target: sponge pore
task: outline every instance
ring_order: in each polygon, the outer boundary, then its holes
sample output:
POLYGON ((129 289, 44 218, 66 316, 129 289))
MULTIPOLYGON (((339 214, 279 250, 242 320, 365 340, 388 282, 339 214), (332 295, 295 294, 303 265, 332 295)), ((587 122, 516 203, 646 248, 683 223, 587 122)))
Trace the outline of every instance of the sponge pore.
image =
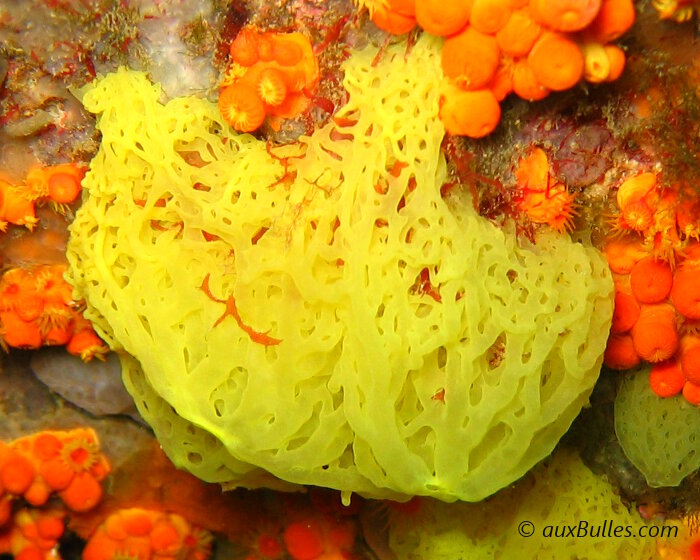
POLYGON ((154 423, 171 417, 170 428, 157 430, 171 459, 209 481, 230 477, 232 486, 261 469, 294 484, 315 484, 376 497, 430 495, 446 500, 480 500, 516 479, 551 451, 586 401, 598 375, 612 312, 612 281, 604 258, 595 250, 553 233, 540 236, 536 245, 523 248, 509 235, 477 215, 466 189, 440 194, 449 177, 440 147, 445 131, 438 118, 439 42, 425 36, 407 53, 405 44, 389 48, 375 65, 375 49, 354 53, 345 67, 349 101, 330 123, 292 145, 272 147, 249 135, 237 135, 220 118, 215 104, 192 97, 160 102, 161 91, 142 74, 122 69, 88 86, 81 94, 86 109, 98 114, 102 143, 83 184, 89 194, 72 225, 68 252, 73 286, 88 305, 87 314, 114 349, 133 355, 141 369, 129 369, 129 387, 154 423))

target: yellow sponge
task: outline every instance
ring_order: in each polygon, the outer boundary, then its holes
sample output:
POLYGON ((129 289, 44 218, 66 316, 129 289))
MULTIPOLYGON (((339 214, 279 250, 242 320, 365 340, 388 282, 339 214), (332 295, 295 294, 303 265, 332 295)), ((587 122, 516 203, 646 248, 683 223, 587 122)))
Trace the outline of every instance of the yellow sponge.
POLYGON ((417 514, 409 515, 397 513, 391 517, 389 529, 389 545, 400 560, 484 560, 522 558, 542 560, 614 560, 643 560, 656 558, 656 539, 646 536, 650 532, 637 512, 628 510, 607 482, 590 471, 573 450, 561 449, 535 469, 513 487, 502 491, 491 499, 479 504, 447 504, 430 500, 423 501, 417 514))
POLYGON ((123 69, 91 84, 81 94, 86 109, 97 114, 103 141, 84 182, 88 195, 73 224, 68 252, 73 285, 89 306, 87 313, 113 347, 131 354, 141 366, 130 370, 129 385, 142 411, 152 406, 182 419, 158 430, 170 458, 206 479, 244 484, 261 469, 289 483, 321 485, 381 498, 416 494, 448 499, 480 500, 516 479, 551 451, 586 401, 598 375, 612 312, 612 283, 606 262, 598 252, 553 233, 540 236, 535 246, 523 248, 510 236, 476 214, 466 188, 440 194, 449 177, 440 147, 445 132, 438 118, 439 43, 427 36, 409 49, 403 44, 387 49, 374 66, 375 49, 354 53, 345 68, 349 101, 332 122, 295 144, 275 148, 249 135, 236 135, 220 118, 216 105, 190 96, 160 103, 161 91, 142 74, 123 69))

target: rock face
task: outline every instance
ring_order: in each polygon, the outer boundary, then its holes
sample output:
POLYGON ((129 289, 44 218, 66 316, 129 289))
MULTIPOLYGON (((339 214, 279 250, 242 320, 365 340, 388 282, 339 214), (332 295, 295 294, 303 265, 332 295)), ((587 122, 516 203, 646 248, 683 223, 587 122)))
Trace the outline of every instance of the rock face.
MULTIPOLYGON (((112 465, 113 471, 135 454, 152 445, 153 435, 133 420, 124 416, 95 418, 92 414, 69 405, 61 398, 55 395, 33 375, 29 365, 32 358, 42 356, 43 352, 33 353, 14 352, 0 357, 0 441, 9 441, 40 431, 49 429, 53 430, 70 429, 77 427, 91 427, 97 431, 102 449, 112 465)), ((70 376, 70 368, 60 367, 63 362, 60 351, 47 362, 58 374, 65 372, 70 376)), ((94 381, 74 377, 75 391, 88 393, 94 381)), ((83 363, 79 359, 66 355, 79 364, 83 363)), ((71 382, 66 378, 62 383, 67 386, 71 382)), ((102 366, 106 369, 111 367, 108 362, 102 366)), ((116 403, 118 397, 112 397, 116 403)))
POLYGON ((135 408, 132 399, 123 386, 119 361, 115 354, 110 354, 104 362, 97 360, 86 363, 60 349, 45 348, 31 357, 30 366, 36 377, 50 389, 78 407, 96 416, 120 414, 135 414, 135 408))

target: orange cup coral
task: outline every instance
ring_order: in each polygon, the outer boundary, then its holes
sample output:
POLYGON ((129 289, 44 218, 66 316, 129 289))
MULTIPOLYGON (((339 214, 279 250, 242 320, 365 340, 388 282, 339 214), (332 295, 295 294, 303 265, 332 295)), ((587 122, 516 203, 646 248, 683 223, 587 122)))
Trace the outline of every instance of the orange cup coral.
POLYGON ((537 40, 528 54, 528 62, 538 82, 547 88, 554 91, 562 91, 570 88, 577 84, 583 76, 584 64, 584 57, 579 47, 575 42, 564 35, 545 31, 537 40))
POLYGON ((461 89, 479 89, 487 85, 493 78, 499 65, 500 51, 496 39, 477 30, 471 26, 467 26, 464 30, 457 34, 447 38, 443 46, 441 57, 442 67, 446 76, 454 81, 461 89))
POLYGON ((449 36, 458 32, 466 26, 470 18, 473 0, 417 0, 415 14, 417 23, 427 32, 438 36, 449 36))
POLYGON ((649 380, 652 391, 660 397, 665 398, 674 396, 680 393, 683 389, 686 381, 677 360, 668 360, 664 362, 654 364, 651 369, 649 380))
POLYGON ((442 96, 440 106, 440 117, 447 132, 451 134, 468 136, 474 138, 481 138, 491 133, 496 127, 500 119, 501 110, 497 99, 492 91, 488 89, 483 89, 467 91, 452 86, 448 86, 449 93, 442 96))
POLYGON ((537 20, 553 30, 563 32, 570 32, 579 31, 585 28, 593 22, 601 7, 601 0, 530 0, 530 6, 537 20))
POLYGON ((223 81, 218 104, 221 115, 232 127, 240 132, 250 132, 260 127, 268 116, 272 127, 278 127, 280 118, 292 118, 302 113, 310 104, 309 95, 317 85, 319 77, 318 64, 309 40, 300 32, 288 33, 262 32, 251 27, 241 30, 230 46, 231 64, 223 81))
POLYGON ((647 257, 637 262, 632 268, 630 272, 630 283, 632 291, 636 299, 641 303, 659 303, 665 300, 670 293, 673 282, 673 273, 670 266, 665 262, 651 257, 647 257))
POLYGON ((6 271, 0 279, 0 342, 6 350, 10 347, 36 349, 43 345, 67 345, 67 350, 87 361, 95 357, 102 359, 108 350, 106 346, 95 333, 90 323, 81 316, 72 298, 72 288, 63 277, 67 265, 46 265, 29 268, 16 268, 6 271))
POLYGON ((101 524, 89 539, 83 553, 83 560, 113 560, 118 557, 129 558, 138 558, 142 560, 171 559, 186 560, 205 560, 210 557, 213 538, 211 534, 192 525, 178 514, 134 508, 115 511, 101 524))
POLYGON ((676 323, 675 310, 669 304, 659 304, 655 305, 642 305, 639 318, 632 329, 632 338, 636 352, 643 360, 653 363, 660 362, 670 359, 675 353, 679 346, 679 338, 676 323))
POLYGON ((683 263, 676 271, 673 277, 673 284, 670 294, 670 298, 678 312, 688 319, 695 320, 700 319, 700 266, 692 264, 683 263))
POLYGON ((575 195, 569 192, 565 185, 559 182, 550 173, 549 161, 546 152, 538 147, 534 147, 530 153, 519 161, 516 176, 518 191, 517 199, 519 208, 524 212, 532 222, 539 224, 546 224, 557 231, 562 232, 572 228, 573 219, 576 214, 574 201, 575 195))

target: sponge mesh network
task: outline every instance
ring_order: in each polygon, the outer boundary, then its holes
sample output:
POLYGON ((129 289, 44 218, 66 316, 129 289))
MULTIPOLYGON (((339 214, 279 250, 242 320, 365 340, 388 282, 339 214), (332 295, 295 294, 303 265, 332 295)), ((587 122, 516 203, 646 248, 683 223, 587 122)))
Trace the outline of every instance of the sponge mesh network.
POLYGON ((130 353, 141 366, 130 369, 129 385, 142 409, 155 399, 180 418, 163 442, 172 459, 206 479, 219 481, 229 472, 232 486, 259 468, 287 482, 322 485, 375 497, 421 494, 448 500, 480 500, 518 478, 552 449, 586 401, 598 374, 612 311, 612 281, 601 254, 556 234, 543 235, 528 249, 476 214, 466 189, 440 193, 449 178, 440 148, 445 131, 438 118, 439 44, 426 36, 409 50, 404 43, 387 49, 375 64, 376 49, 353 53, 345 67, 349 100, 329 124, 292 145, 272 147, 250 135, 237 135, 222 122, 214 103, 192 97, 160 102, 161 90, 143 74, 122 69, 87 86, 80 94, 86 108, 97 115, 102 142, 84 182, 88 194, 72 226, 68 252, 71 281, 88 306, 87 314, 114 349, 130 353))

